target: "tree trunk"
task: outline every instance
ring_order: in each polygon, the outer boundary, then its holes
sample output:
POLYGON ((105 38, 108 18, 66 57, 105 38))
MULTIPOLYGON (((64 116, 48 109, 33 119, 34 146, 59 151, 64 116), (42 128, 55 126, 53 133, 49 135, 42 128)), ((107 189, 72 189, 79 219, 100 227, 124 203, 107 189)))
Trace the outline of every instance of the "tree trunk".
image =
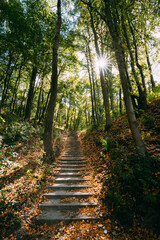
POLYGON ((97 122, 98 125, 99 123, 99 119, 97 107, 96 93, 95 88, 95 79, 93 65, 91 55, 90 46, 88 46, 89 60, 91 68, 92 83, 93 89, 93 95, 95 110, 95 114, 97 122))
POLYGON ((67 111, 66 124, 66 129, 70 128, 69 127, 69 123, 70 115, 70 104, 68 108, 67 107, 67 111))
POLYGON ((5 102, 7 96, 8 88, 11 76, 13 71, 13 67, 11 67, 13 57, 13 53, 9 53, 9 59, 7 68, 6 73, 6 75, 4 79, 4 87, 3 89, 1 102, 0 109, 0 114, 5 102))
POLYGON ((133 75, 138 89, 139 94, 139 98, 138 96, 140 105, 139 107, 140 109, 143 105, 143 100, 144 102, 143 96, 144 94, 138 78, 135 68, 135 63, 133 55, 131 48, 130 43, 128 36, 126 27, 124 23, 124 19, 122 17, 122 25, 124 33, 125 39, 126 39, 127 47, 129 51, 130 59, 131 60, 130 63, 133 75))
POLYGON ((58 0, 57 5, 57 16, 56 31, 53 44, 52 63, 52 68, 51 87, 51 94, 47 110, 46 117, 44 135, 44 150, 46 153, 47 161, 52 162, 55 160, 54 152, 53 147, 53 121, 55 105, 56 105, 57 91, 58 73, 57 69, 58 53, 59 41, 60 37, 61 19, 61 0, 58 0))
POLYGON ((40 85, 40 90, 38 98, 37 108, 35 116, 35 122, 38 118, 39 120, 40 108, 41 102, 41 98, 43 86, 43 79, 42 77, 41 87, 40 85))
POLYGON ((137 45, 134 33, 133 28, 130 22, 130 28, 133 39, 133 42, 135 50, 135 59, 137 67, 139 70, 141 76, 143 88, 143 90, 141 94, 142 94, 140 99, 138 99, 142 101, 140 102, 139 100, 140 108, 142 109, 146 109, 147 107, 147 94, 146 89, 145 78, 143 72, 142 66, 139 64, 138 53, 137 45))
POLYGON ((14 91, 10 105, 10 112, 11 110, 14 111, 15 107, 15 105, 17 97, 17 93, 20 82, 21 76, 21 72, 23 65, 23 61, 22 59, 20 66, 19 71, 15 84, 14 91))
POLYGON ((132 134, 134 140, 138 150, 141 154, 145 155, 146 151, 137 123, 134 111, 130 93, 125 69, 125 65, 123 57, 123 50, 122 50, 120 34, 117 18, 116 14, 110 10, 115 11, 112 8, 110 1, 104 0, 105 4, 106 23, 107 23, 112 40, 113 47, 115 51, 115 54, 118 67, 120 75, 121 82, 123 90, 125 105, 129 124, 132 134))
POLYGON ((145 50, 147 61, 147 63, 149 71, 150 79, 152 87, 152 90, 154 93, 155 89, 155 82, 153 77, 151 65, 149 56, 147 48, 147 44, 145 42, 145 50))
POLYGON ((119 111, 121 115, 122 113, 122 91, 120 87, 119 92, 119 111))
POLYGON ((107 71, 107 75, 109 87, 109 92, 111 107, 112 113, 112 117, 113 117, 115 112, 114 105, 114 101, 113 86, 113 82, 112 75, 113 74, 109 73, 109 71, 107 71))
POLYGON ((94 106, 93 93, 93 89, 91 75, 89 63, 88 55, 87 54, 87 50, 86 53, 87 67, 88 73, 90 85, 91 96, 92 110, 92 124, 94 127, 95 123, 95 111, 94 106))
POLYGON ((26 107, 25 114, 25 119, 30 119, 32 106, 33 102, 34 94, 35 81, 36 81, 37 70, 38 70, 36 65, 33 65, 31 78, 30 83, 28 94, 26 107))
MULTIPOLYGON (((44 106, 43 107, 41 115, 40 114, 38 123, 40 124, 42 119, 44 119, 46 110, 47 109, 50 96, 51 92, 51 88, 49 92, 48 92, 46 101, 44 106)), ((42 96, 43 98, 43 94, 42 92, 42 96)), ((42 101, 43 103, 43 100, 42 101)))
MULTIPOLYGON (((105 129, 107 130, 109 127, 110 129, 111 123, 110 109, 109 102, 109 95, 108 95, 104 77, 103 70, 99 68, 100 74, 100 78, 102 90, 104 104, 105 110, 106 124, 105 129)), ((99 49, 97 35, 96 30, 94 26, 94 23, 91 9, 89 9, 91 20, 91 25, 94 36, 94 39, 95 47, 98 58, 100 58, 100 51, 99 49)))

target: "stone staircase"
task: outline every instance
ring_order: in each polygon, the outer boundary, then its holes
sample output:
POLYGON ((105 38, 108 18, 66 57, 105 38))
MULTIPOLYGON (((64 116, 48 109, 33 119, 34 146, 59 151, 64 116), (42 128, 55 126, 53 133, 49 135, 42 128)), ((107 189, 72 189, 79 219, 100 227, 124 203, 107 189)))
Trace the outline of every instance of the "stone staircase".
POLYGON ((52 184, 47 187, 51 192, 44 194, 44 199, 48 199, 39 205, 39 208, 44 212, 35 218, 38 224, 50 224, 61 221, 70 222, 68 221, 85 220, 98 220, 98 217, 90 213, 90 208, 96 208, 97 204, 89 199, 89 198, 93 197, 92 191, 87 192, 87 188, 91 190, 92 186, 86 183, 90 180, 87 178, 87 159, 83 157, 83 155, 80 149, 80 144, 76 133, 71 133, 66 140, 65 149, 63 153, 57 160, 55 166, 55 172, 56 172, 51 180, 52 184), (85 209, 83 208, 88 208, 81 213, 80 209, 85 209))

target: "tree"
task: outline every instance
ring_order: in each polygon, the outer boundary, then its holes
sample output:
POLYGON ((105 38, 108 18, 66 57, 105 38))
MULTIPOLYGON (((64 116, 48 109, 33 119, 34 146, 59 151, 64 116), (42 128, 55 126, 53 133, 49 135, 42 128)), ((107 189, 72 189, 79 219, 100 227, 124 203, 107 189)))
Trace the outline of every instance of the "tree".
POLYGON ((51 93, 49 102, 47 110, 45 123, 44 138, 44 150, 46 153, 47 159, 49 162, 53 162, 55 159, 53 147, 53 120, 55 107, 56 103, 57 92, 58 72, 57 72, 58 52, 59 42, 60 38, 61 18, 61 0, 58 0, 57 5, 57 21, 54 40, 53 44, 52 61, 52 68, 51 87, 51 93))

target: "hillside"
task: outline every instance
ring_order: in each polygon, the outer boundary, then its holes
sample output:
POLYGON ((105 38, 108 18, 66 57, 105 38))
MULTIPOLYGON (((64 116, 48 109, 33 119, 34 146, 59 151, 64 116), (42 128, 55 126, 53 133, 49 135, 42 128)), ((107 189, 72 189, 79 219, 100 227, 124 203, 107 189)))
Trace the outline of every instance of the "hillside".
MULTIPOLYGON (((159 217, 158 210, 160 195, 159 189, 160 181, 159 176, 160 164, 159 160, 160 154, 160 137, 159 133, 160 127, 160 99, 157 99, 149 104, 149 108, 147 112, 144 112, 138 121, 146 147, 148 151, 148 156, 144 157, 138 155, 131 134, 125 114, 112 122, 112 127, 108 132, 100 131, 88 131, 81 134, 81 140, 83 145, 83 149, 87 157, 89 157, 95 172, 96 177, 98 176, 99 181, 104 183, 101 193, 102 204, 104 207, 104 216, 113 220, 113 225, 126 226, 128 227, 133 226, 141 226, 141 231, 145 227, 159 233, 159 217)), ((153 239, 147 236, 141 239, 153 239)), ((135 229, 132 227, 132 233, 135 233, 135 229)), ((128 235, 129 239, 136 239, 128 235)), ((116 239, 124 239, 123 237, 116 239)), ((120 235, 122 234, 120 230, 120 235)))

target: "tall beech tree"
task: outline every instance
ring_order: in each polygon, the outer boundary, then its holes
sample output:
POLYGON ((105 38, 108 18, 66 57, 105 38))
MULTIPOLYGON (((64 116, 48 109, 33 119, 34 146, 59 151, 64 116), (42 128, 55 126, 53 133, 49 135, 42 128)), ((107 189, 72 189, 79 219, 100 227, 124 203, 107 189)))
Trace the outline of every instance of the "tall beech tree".
POLYGON ((44 138, 44 151, 46 152, 47 160, 47 161, 52 162, 55 160, 54 152, 53 147, 53 122, 54 112, 56 104, 57 93, 58 73, 57 67, 58 63, 58 52, 60 36, 61 22, 62 22, 61 17, 61 0, 58 0, 57 3, 57 21, 56 25, 54 41, 53 41, 52 60, 52 68, 51 87, 51 93, 49 101, 47 110, 45 123, 44 138))

